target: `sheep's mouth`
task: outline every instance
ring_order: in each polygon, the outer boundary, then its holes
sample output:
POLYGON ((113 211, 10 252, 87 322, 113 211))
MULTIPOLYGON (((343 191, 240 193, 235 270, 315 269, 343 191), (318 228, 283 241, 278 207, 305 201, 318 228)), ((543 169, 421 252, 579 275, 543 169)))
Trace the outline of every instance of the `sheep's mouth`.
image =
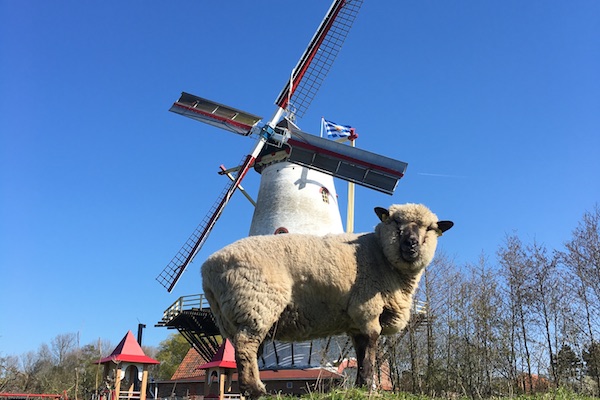
POLYGON ((418 257, 418 251, 412 250, 408 251, 406 251, 402 253, 402 255, 405 260, 405 261, 414 262, 418 257))
POLYGON ((418 246, 404 246, 401 250, 401 255, 404 260, 409 262, 413 262, 418 259, 420 254, 418 246))

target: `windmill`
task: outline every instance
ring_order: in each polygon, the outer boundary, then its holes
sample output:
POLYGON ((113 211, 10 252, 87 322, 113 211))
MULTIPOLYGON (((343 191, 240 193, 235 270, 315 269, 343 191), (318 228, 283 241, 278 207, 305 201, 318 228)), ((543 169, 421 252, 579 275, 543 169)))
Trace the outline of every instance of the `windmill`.
MULTIPOLYGON (((204 219, 198 226, 184 245, 156 279, 162 285, 171 292, 185 270, 199 251, 237 188, 252 166, 262 174, 260 187, 250 234, 278 233, 271 231, 272 227, 279 225, 274 216, 292 214, 298 206, 289 198, 277 200, 265 193, 282 192, 272 186, 289 184, 294 185, 296 180, 326 182, 321 185, 330 196, 333 190, 333 176, 392 195, 399 179, 403 176, 407 166, 404 162, 332 141, 301 131, 294 121, 303 116, 339 51, 364 0, 334 0, 325 16, 293 71, 289 80, 276 99, 276 111, 268 122, 261 124, 262 118, 253 114, 184 92, 172 106, 169 111, 230 131, 239 135, 257 137, 256 142, 250 153, 243 157, 238 167, 223 172, 235 172, 231 182, 227 184, 204 219), (296 171, 291 174, 280 173, 288 168, 296 171), (275 174, 278 178, 266 178, 275 174)), ((317 223, 295 231, 313 231, 315 225, 325 225, 327 230, 337 230, 339 213, 336 206, 337 216, 329 211, 313 216, 317 223)), ((289 196, 294 197, 299 190, 291 190, 289 196)))

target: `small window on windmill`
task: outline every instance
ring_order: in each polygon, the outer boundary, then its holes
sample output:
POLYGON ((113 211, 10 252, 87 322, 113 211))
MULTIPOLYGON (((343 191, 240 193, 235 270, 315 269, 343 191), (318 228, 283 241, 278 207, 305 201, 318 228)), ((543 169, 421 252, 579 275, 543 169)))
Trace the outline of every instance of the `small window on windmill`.
POLYGON ((329 202, 329 196, 330 194, 327 188, 323 187, 321 187, 320 190, 322 197, 323 202, 328 204, 329 202))
POLYGON ((288 229, 284 227, 280 227, 276 229, 274 233, 275 235, 280 234, 282 234, 289 233, 288 229))
POLYGON ((289 389, 293 389, 293 382, 289 381, 286 384, 286 388, 289 389))

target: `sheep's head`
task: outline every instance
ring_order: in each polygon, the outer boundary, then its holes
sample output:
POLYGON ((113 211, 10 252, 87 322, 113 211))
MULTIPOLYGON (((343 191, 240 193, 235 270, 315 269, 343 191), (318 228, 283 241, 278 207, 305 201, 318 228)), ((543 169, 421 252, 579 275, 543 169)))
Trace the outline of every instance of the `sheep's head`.
POLYGON ((391 263, 398 268, 407 269, 412 272, 418 272, 427 266, 433 258, 437 244, 437 238, 454 225, 452 221, 439 221, 436 215, 425 206, 420 204, 405 204, 401 205, 392 205, 387 209, 376 206, 375 211, 382 222, 375 228, 382 246, 384 254, 391 263))

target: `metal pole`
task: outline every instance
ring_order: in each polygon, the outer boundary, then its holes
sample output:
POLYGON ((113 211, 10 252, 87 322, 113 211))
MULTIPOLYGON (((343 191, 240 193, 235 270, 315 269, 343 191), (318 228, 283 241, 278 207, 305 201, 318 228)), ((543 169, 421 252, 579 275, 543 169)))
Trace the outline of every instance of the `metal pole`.
MULTIPOLYGON (((346 233, 353 233, 354 229, 354 208, 355 184, 352 182, 348 182, 348 193, 347 216, 347 224, 346 233)), ((351 146, 355 148, 355 143, 356 139, 351 140, 351 146)))

